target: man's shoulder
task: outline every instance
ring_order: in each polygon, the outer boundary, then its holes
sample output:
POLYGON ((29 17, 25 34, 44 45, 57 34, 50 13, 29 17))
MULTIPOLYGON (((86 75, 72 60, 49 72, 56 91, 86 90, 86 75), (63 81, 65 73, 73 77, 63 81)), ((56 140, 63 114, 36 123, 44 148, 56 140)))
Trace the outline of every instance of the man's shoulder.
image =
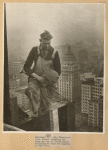
POLYGON ((33 48, 32 46, 31 53, 37 53, 38 51, 38 46, 34 46, 33 48))
POLYGON ((36 50, 38 49, 38 46, 35 46, 31 49, 36 50))

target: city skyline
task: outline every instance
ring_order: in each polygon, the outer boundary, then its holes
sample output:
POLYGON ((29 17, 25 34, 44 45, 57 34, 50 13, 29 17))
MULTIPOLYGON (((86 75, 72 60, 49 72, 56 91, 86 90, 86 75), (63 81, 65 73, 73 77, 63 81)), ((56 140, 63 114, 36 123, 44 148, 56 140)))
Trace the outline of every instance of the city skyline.
MULTIPOLYGON (((22 69, 27 56, 31 49, 35 46, 39 46, 40 34, 45 30, 50 31, 53 37, 51 44, 54 48, 56 52, 57 50, 60 56, 61 68, 61 74, 58 81, 58 93, 61 98, 65 100, 62 106, 54 103, 54 110, 49 111, 50 119, 50 124, 56 124, 54 129, 50 125, 50 131, 55 130, 59 131, 59 124, 60 126, 60 131, 64 131, 91 132, 103 132, 103 100, 104 82, 102 82, 104 80, 104 35, 104 4, 22 4, 16 4, 6 3, 7 23, 7 37, 8 53, 9 79, 10 93, 15 94, 16 98, 15 107, 21 108, 21 110, 29 116, 28 112, 30 113, 29 101, 27 93, 28 81, 28 77, 24 74, 20 74, 20 70, 22 69), (101 83, 98 85, 94 85, 98 81, 98 79, 101 83), (100 80, 99 74, 103 74, 100 80), (93 85, 89 86, 89 82, 91 85, 93 81, 93 85), (59 111, 59 107, 61 107, 61 112, 59 111), (58 122, 58 119, 61 123, 61 126, 58 122), (64 122, 65 128, 62 125, 64 122), (97 96, 97 91, 99 93, 97 96)), ((26 117, 23 122, 25 125, 21 125, 24 129, 28 131, 29 129, 26 125, 26 117)), ((19 115, 17 119, 22 119, 23 117, 19 115)), ((36 128, 31 126, 31 130, 35 130, 36 128)), ((43 126, 40 130, 43 129, 43 126)))
MULTIPOLYGON (((74 54, 72 53, 71 48, 69 45, 67 48, 67 53, 63 55, 61 62, 61 74, 59 78, 58 86, 61 97, 69 101, 70 102, 75 102, 75 130, 80 132, 81 131, 92 132, 91 129, 95 129, 93 130, 97 132, 102 132, 103 130, 103 96, 103 87, 104 83, 103 82, 104 77, 103 76, 103 71, 99 72, 98 78, 97 76, 96 78, 96 74, 89 70, 89 72, 83 71, 86 73, 81 74, 81 70, 79 64, 77 64, 76 58, 74 54), (95 114, 96 118, 94 118, 94 123, 92 119, 95 114), (99 125, 99 129, 97 128, 99 125), (97 110, 93 109, 96 108, 97 110), (92 108, 92 109, 89 108, 93 107, 92 108), (97 83, 100 82, 99 84, 97 83)), ((17 97, 17 102, 19 107, 23 109, 23 111, 29 112, 29 101, 27 97, 22 90, 23 89, 27 88, 27 76, 23 74, 20 75, 18 69, 20 69, 24 65, 20 62, 15 62, 11 63, 10 64, 10 75, 14 74, 13 73, 18 75, 19 73, 19 80, 20 78, 19 84, 17 80, 18 78, 17 76, 15 80, 15 78, 10 80, 10 82, 12 85, 14 80, 14 85, 11 89, 11 92, 15 91, 14 92, 14 93, 17 97)), ((81 53, 85 53, 85 51, 81 51, 80 55, 81 56, 82 55, 81 53)), ((81 61, 84 59, 80 58, 83 59, 79 61, 81 61)))

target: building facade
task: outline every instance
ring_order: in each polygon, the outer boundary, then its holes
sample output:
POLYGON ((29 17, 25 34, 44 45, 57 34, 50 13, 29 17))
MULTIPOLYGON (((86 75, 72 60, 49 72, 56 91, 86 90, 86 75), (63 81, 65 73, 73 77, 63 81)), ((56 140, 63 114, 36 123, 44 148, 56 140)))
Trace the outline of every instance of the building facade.
POLYGON ((99 99, 100 96, 103 96, 103 78, 94 78, 95 83, 96 84, 92 85, 92 98, 99 99))
POLYGON ((102 128, 103 118, 102 119, 103 111, 103 103, 102 98, 99 98, 103 96, 103 79, 102 77, 100 78, 94 78, 94 80, 92 80, 86 81, 82 83, 82 87, 81 94, 82 92, 81 107, 81 112, 84 113, 88 114, 88 126, 90 126, 94 127, 101 126, 102 128))
POLYGON ((88 103, 90 99, 91 101, 91 94, 92 96, 91 91, 92 87, 94 83, 94 80, 88 80, 90 81, 86 81, 82 83, 81 94, 81 112, 84 113, 88 114, 89 110, 88 105, 89 107, 88 103))
POLYGON ((100 130, 103 131, 103 97, 102 95, 99 99, 99 125, 98 125, 100 130))
POLYGON ((64 56, 62 60, 61 67, 61 71, 62 69, 61 75, 59 79, 59 92, 62 96, 63 97, 67 99, 71 102, 76 101, 78 101, 80 98, 81 90, 80 92, 81 87, 80 78, 80 69, 77 63, 76 59, 74 55, 71 51, 71 49, 69 46, 67 52, 64 56))
POLYGON ((99 116, 99 111, 98 100, 94 100, 96 99, 92 100, 89 100, 88 107, 88 126, 97 127, 98 125, 98 124, 99 118, 98 120, 99 116))

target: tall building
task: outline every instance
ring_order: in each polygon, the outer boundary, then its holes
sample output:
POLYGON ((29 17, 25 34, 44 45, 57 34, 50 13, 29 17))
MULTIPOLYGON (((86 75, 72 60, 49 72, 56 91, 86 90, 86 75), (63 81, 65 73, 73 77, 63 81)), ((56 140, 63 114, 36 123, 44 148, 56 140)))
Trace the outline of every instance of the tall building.
POLYGON ((103 96, 101 96, 98 101, 99 101, 99 124, 98 125, 100 130, 103 131, 103 96))
POLYGON ((95 98, 96 100, 100 98, 99 97, 103 95, 103 78, 95 78, 94 81, 95 79, 95 83, 96 84, 92 85, 92 98, 95 98))
POLYGON ((59 93, 65 98, 70 100, 70 102, 77 101, 81 100, 80 99, 80 95, 81 93, 80 88, 81 90, 80 77, 80 69, 77 62, 75 57, 73 53, 72 54, 71 49, 69 45, 68 48, 67 52, 63 57, 61 65, 61 71, 62 69, 61 75, 59 79, 59 93))
POLYGON ((93 100, 89 100, 88 107, 88 126, 97 127, 98 125, 98 124, 99 118, 98 120, 99 116, 99 111, 98 100, 94 99, 93 100))
POLYGON ((95 85, 92 86, 92 90, 91 94, 92 92, 92 98, 91 96, 92 101, 89 101, 89 108, 88 121, 88 125, 94 127, 99 126, 99 127, 102 131, 103 125, 103 78, 101 77, 99 77, 95 79, 95 85))
POLYGON ((103 95, 103 77, 97 77, 99 78, 94 78, 94 80, 92 80, 86 81, 82 83, 82 92, 81 107, 81 112, 84 113, 88 114, 88 126, 97 127, 97 126, 101 126, 102 129, 103 125, 102 127, 103 121, 103 99, 101 98, 103 95))
POLYGON ((82 83, 81 94, 81 112, 83 113, 87 113, 87 115, 89 110, 88 107, 88 103, 90 99, 91 101, 91 91, 92 87, 94 84, 95 83, 94 80, 88 80, 90 81, 86 81, 82 83))

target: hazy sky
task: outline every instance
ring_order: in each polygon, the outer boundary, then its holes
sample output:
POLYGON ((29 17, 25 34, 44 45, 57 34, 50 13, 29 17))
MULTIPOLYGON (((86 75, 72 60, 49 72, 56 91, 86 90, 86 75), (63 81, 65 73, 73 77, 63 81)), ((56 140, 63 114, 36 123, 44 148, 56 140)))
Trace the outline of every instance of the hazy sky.
POLYGON ((98 40, 103 39, 104 35, 104 4, 75 4, 67 3, 69 4, 63 3, 59 4, 43 3, 39 4, 39 3, 8 3, 6 4, 7 16, 7 20, 8 42, 8 47, 9 51, 18 52, 25 51, 23 52, 28 54, 28 53, 33 46, 38 45, 39 45, 39 40, 40 36, 39 36, 44 30, 48 30, 53 36, 52 42, 52 46, 55 46, 63 44, 69 44, 80 41, 81 40, 87 43, 97 42, 98 40))

